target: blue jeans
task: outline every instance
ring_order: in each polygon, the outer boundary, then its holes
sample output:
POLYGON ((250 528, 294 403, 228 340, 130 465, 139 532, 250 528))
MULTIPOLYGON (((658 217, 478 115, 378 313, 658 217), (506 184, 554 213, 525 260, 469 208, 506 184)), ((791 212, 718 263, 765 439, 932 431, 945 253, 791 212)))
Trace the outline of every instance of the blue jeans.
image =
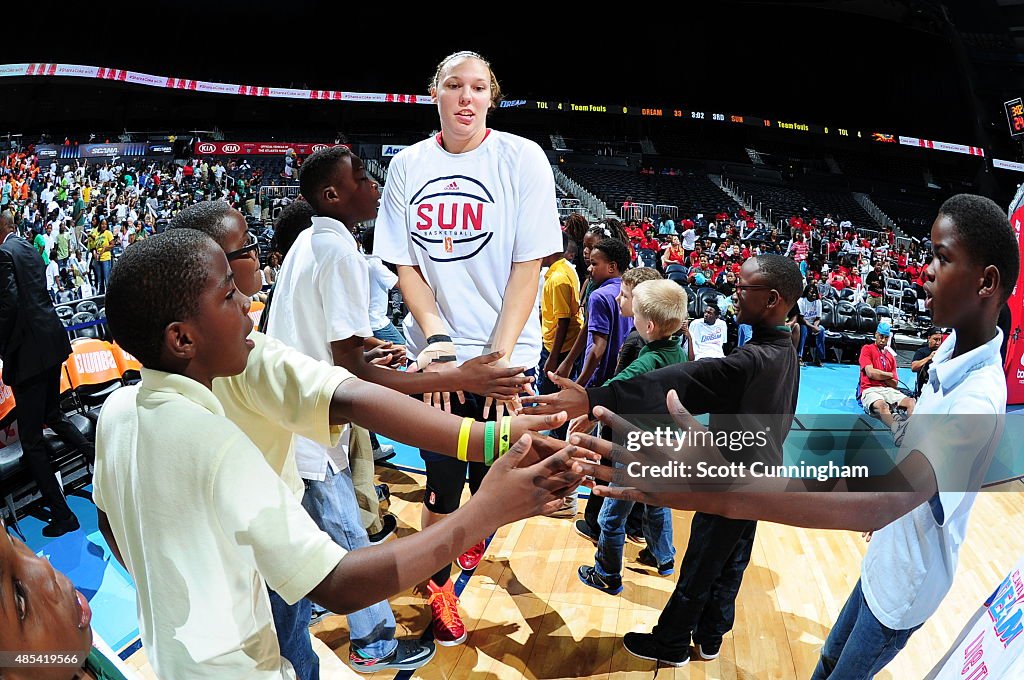
MULTIPOLYGON (((621 573, 627 519, 634 505, 634 501, 629 501, 606 498, 602 504, 598 518, 600 531, 595 560, 596 571, 602 576, 620 577, 621 573)), ((673 545, 672 518, 670 509, 644 505, 643 532, 647 542, 647 548, 653 555, 659 565, 674 561, 675 549, 673 545)))
MULTIPOLYGON (((350 472, 347 468, 335 475, 328 466, 327 475, 324 481, 305 480, 306 490, 301 503, 318 526, 323 530, 339 545, 349 551, 370 546, 367 533, 362 524, 350 472)), ((398 645, 394 638, 396 626, 394 615, 387 601, 383 601, 347 615, 352 647, 374 657, 383 657, 392 653, 398 645)))
POLYGON ((396 345, 406 345, 407 341, 400 331, 390 322, 387 325, 377 330, 373 330, 373 334, 376 339, 393 342, 396 345))
POLYGON ((858 581, 845 604, 822 649, 821 656, 812 676, 812 680, 824 680, 828 678, 847 680, 869 680, 882 670, 903 648, 911 636, 920 626, 905 630, 893 630, 880 623, 871 612, 862 593, 860 580, 858 581))
POLYGON ((752 326, 749 324, 738 324, 738 338, 737 347, 741 347, 752 338, 752 326))
MULTIPOLYGON (((547 378, 544 368, 551 353, 542 346, 540 357, 536 373, 536 382, 534 386, 535 390, 538 394, 551 394, 559 391, 558 387, 547 378)), ((582 368, 584 355, 582 353, 574 364, 570 373, 569 378, 573 380, 578 376, 582 368)), ((568 355, 568 351, 560 354, 559 359, 560 364, 568 355)))
POLYGON ((110 260, 100 261, 100 268, 102 279, 103 286, 104 290, 105 290, 108 283, 112 267, 112 259, 110 260))
MULTIPOLYGON (((823 327, 820 327, 818 332, 815 336, 815 340, 817 351, 817 358, 824 361, 825 357, 825 331, 823 327)), ((801 326, 801 337, 798 350, 798 357, 802 358, 806 341, 810 333, 810 329, 806 326, 801 326)))
POLYGON ((311 615, 311 601, 305 598, 293 605, 288 605, 275 591, 268 589, 273 618, 278 638, 281 655, 292 664, 298 680, 319 680, 319 658, 312 648, 309 630, 311 615))

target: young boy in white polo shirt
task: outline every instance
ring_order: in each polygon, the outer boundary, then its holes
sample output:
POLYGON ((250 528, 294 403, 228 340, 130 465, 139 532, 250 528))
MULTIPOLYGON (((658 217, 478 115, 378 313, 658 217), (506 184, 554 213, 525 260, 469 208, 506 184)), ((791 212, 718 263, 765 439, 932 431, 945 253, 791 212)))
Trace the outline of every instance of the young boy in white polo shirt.
MULTIPOLYGON (((930 232, 935 254, 924 275, 925 304, 937 325, 955 329, 936 353, 893 469, 864 487, 842 480, 831 493, 791 493, 796 478, 747 481, 749 491, 735 487, 728 493, 692 494, 684 483, 650 492, 639 488, 595 487, 598 495, 721 515, 733 519, 757 519, 806 527, 873 531, 859 580, 825 642, 812 680, 869 680, 900 652, 911 636, 936 611, 951 587, 971 508, 1000 440, 1006 405, 1006 385, 1000 355, 1002 333, 997 326, 998 314, 1016 285, 1020 268, 1018 245, 1005 213, 989 198, 959 194, 944 202, 930 232)), ((682 450, 641 446, 634 455, 652 465, 668 460, 717 464, 725 459, 716 448, 682 450)), ((679 426, 703 430, 683 408, 674 391, 668 391, 668 409, 679 426)), ((610 458, 612 446, 585 435, 574 435, 573 440, 610 458)), ((595 415, 607 425, 628 431, 631 426, 605 408, 596 408, 595 415)), ((610 468, 580 463, 577 470, 611 482, 610 468)), ((644 657, 682 664, 689 659, 668 659, 653 645, 644 657)), ((619 473, 614 482, 647 487, 648 481, 626 479, 619 473)), ((576 416, 578 408, 561 402, 559 406, 576 416)))
MULTIPOLYGON (((458 513, 441 536, 433 529, 349 555, 316 528, 291 491, 237 426, 228 421, 211 390, 213 379, 242 372, 253 345, 247 299, 237 291, 223 251, 211 239, 197 231, 180 228, 128 248, 111 277, 106 309, 114 338, 143 362, 143 383, 119 391, 106 402, 97 430, 98 455, 94 483, 101 532, 137 584, 140 628, 148 656, 160 678, 295 678, 290 664, 280 656, 264 581, 290 603, 306 596, 335 611, 352 611, 414 584, 507 521, 557 509, 581 478, 567 470, 569 450, 522 470, 513 469, 529 452, 525 437, 500 461, 472 511, 458 513), (165 294, 172 282, 179 294, 165 294)), ((350 378, 354 395, 367 388, 385 403, 363 404, 370 425, 385 421, 401 400, 422 408, 423 444, 449 449, 457 437, 462 456, 484 457, 485 432, 482 422, 471 426, 393 393, 350 378)))

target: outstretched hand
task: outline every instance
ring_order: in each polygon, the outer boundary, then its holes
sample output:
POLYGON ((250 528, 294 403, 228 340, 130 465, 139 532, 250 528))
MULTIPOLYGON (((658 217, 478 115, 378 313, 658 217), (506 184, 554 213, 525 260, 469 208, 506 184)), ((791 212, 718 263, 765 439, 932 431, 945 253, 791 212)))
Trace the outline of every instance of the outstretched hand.
POLYGON ((560 388, 559 392, 546 395, 532 395, 524 398, 522 402, 535 404, 522 409, 522 413, 529 415, 540 415, 565 411, 570 418, 587 415, 590 409, 589 399, 584 387, 569 379, 550 372, 547 377, 560 388))
POLYGON ((557 453, 531 465, 526 464, 533 445, 531 437, 524 435, 513 444, 508 453, 497 461, 485 477, 475 498, 486 499, 486 505, 483 512, 492 513, 491 519, 499 526, 532 516, 550 514, 561 508, 563 499, 575 491, 583 479, 583 475, 575 470, 573 461, 579 456, 588 454, 573 446, 567 446, 557 453))
MULTIPOLYGON (((594 452, 610 462, 617 463, 619 467, 611 467, 590 461, 577 461, 574 469, 596 480, 616 483, 614 487, 588 485, 592 487, 596 495, 657 505, 654 499, 668 489, 664 479, 631 476, 630 463, 639 463, 645 466, 660 467, 676 462, 719 459, 722 455, 709 436, 692 436, 687 438, 689 446, 678 440, 674 446, 663 440, 644 445, 644 431, 605 407, 595 407, 594 412, 596 419, 613 430, 620 441, 627 441, 628 445, 624 446, 587 434, 573 434, 569 442, 594 452), (656 494, 650 488, 654 479, 658 486, 656 494)), ((707 431, 682 405, 675 390, 670 390, 666 398, 667 409, 678 429, 697 435, 707 431)), ((682 491, 681 485, 675 491, 682 491)))

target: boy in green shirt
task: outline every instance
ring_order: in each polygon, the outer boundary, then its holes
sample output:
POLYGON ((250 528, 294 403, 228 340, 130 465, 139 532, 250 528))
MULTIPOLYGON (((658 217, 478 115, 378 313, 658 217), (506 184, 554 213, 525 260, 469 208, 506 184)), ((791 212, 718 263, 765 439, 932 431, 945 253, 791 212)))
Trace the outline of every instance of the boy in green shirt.
MULTIPOLYGON (((677 363, 685 362, 687 358, 677 339, 673 338, 687 316, 687 295, 676 282, 668 280, 643 281, 631 289, 624 285, 618 299, 621 314, 633 317, 636 331, 646 343, 632 362, 604 384, 627 379, 677 363)), ((598 520, 600 529, 594 566, 582 565, 577 574, 584 584, 614 595, 623 590, 621 574, 626 522, 635 502, 607 498, 602 504, 598 520)), ((671 509, 645 505, 643 526, 648 545, 638 555, 637 562, 656 569, 661 576, 674 574, 674 554, 671 509)))

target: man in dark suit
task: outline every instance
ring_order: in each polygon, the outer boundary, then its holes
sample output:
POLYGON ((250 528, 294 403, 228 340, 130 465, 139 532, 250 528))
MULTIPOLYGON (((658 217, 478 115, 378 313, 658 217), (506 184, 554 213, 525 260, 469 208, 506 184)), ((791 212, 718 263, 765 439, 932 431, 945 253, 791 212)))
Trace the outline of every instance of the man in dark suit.
POLYGON ((44 536, 53 537, 79 529, 79 522, 68 506, 49 459, 49 451, 43 439, 44 422, 68 444, 77 448, 92 462, 95 456, 95 448, 59 409, 60 367, 72 351, 68 336, 56 314, 46 288, 45 268, 39 254, 27 241, 16 234, 13 216, 9 210, 0 214, 0 357, 3 361, 2 379, 13 391, 24 461, 34 478, 51 515, 51 523, 43 529, 44 536))

